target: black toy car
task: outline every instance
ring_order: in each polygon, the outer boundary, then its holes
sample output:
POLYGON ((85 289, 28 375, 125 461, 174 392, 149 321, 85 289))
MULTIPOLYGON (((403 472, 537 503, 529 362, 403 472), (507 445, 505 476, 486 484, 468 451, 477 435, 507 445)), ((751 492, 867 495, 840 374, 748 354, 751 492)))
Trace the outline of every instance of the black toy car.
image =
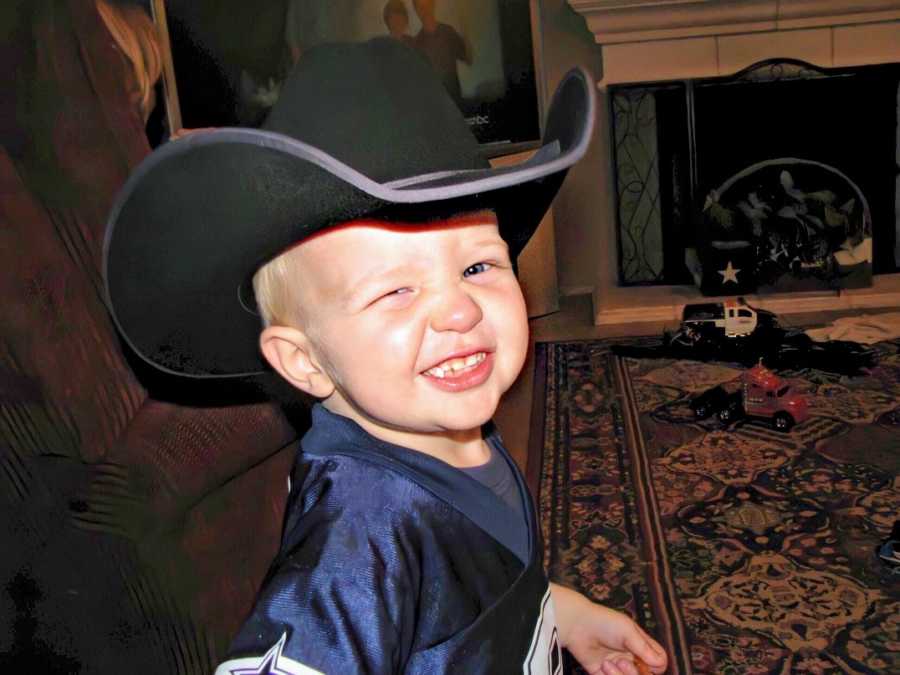
POLYGON ((850 341, 836 340, 817 342, 804 332, 799 330, 790 330, 785 333, 767 360, 773 367, 793 369, 812 368, 847 375, 854 375, 863 369, 873 367, 875 360, 874 351, 866 345, 850 341))
MULTIPOLYGON (((707 418, 714 414, 719 414, 721 417, 721 412, 725 410, 732 411, 735 405, 740 406, 740 392, 728 392, 720 385, 707 390, 694 398, 690 401, 690 407, 694 414, 696 420, 702 420, 707 418)), ((731 419, 734 415, 726 414, 727 419, 731 419)))

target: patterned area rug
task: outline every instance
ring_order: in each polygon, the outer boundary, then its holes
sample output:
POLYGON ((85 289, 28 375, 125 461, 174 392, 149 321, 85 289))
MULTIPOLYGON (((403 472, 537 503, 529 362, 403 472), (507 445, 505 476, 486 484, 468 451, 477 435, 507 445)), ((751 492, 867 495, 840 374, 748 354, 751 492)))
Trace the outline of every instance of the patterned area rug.
POLYGON ((538 488, 547 567, 552 578, 578 589, 597 601, 629 612, 663 643, 670 655, 670 673, 900 673, 900 574, 894 574, 874 556, 874 549, 900 515, 900 341, 877 345, 878 365, 869 375, 848 378, 812 370, 781 373, 809 397, 811 417, 784 435, 758 421, 726 428, 716 419, 695 423, 687 402, 703 389, 738 378, 741 370, 728 364, 621 358, 610 353, 611 340, 537 344, 535 401, 546 391, 546 406, 534 406, 544 433, 533 433, 529 470, 538 488))

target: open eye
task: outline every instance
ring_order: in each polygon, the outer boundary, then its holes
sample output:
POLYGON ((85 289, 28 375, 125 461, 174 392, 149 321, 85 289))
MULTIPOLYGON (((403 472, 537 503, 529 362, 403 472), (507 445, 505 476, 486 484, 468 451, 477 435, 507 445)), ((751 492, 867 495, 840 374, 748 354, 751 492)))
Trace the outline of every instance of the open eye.
POLYGON ((484 262, 480 262, 467 267, 464 271, 462 276, 467 277, 477 274, 483 273, 491 269, 494 266, 490 263, 484 262))

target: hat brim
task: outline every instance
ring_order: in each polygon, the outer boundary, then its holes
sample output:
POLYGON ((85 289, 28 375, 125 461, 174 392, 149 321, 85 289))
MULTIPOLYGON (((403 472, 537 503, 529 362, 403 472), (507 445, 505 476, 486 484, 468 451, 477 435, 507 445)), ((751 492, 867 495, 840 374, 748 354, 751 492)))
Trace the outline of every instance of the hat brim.
POLYGON ((596 111, 591 81, 585 71, 577 68, 564 76, 550 105, 542 147, 526 161, 512 166, 414 176, 388 183, 378 183, 317 148, 285 135, 261 130, 229 128, 193 134, 159 148, 138 167, 119 194, 110 214, 103 251, 107 297, 112 316, 127 343, 140 357, 162 371, 196 378, 248 376, 267 370, 257 346, 261 320, 246 297, 248 283, 259 266, 293 244, 329 226, 363 217, 375 217, 413 223, 481 209, 493 209, 513 258, 518 255, 544 216, 568 169, 584 155, 590 141, 596 111))

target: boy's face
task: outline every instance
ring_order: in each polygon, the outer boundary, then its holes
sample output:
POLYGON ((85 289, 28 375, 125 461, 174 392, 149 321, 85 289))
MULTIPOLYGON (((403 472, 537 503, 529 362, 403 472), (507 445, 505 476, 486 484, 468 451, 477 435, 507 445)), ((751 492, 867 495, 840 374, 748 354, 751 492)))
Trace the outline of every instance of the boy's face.
POLYGON ((418 227, 359 221, 328 231, 305 242, 295 251, 297 281, 302 287, 301 300, 311 355, 334 385, 334 390, 325 400, 326 407, 354 419, 382 440, 405 441, 396 432, 422 434, 476 429, 491 418, 503 393, 512 385, 524 362, 528 343, 528 326, 524 300, 493 212, 480 212, 418 227))

